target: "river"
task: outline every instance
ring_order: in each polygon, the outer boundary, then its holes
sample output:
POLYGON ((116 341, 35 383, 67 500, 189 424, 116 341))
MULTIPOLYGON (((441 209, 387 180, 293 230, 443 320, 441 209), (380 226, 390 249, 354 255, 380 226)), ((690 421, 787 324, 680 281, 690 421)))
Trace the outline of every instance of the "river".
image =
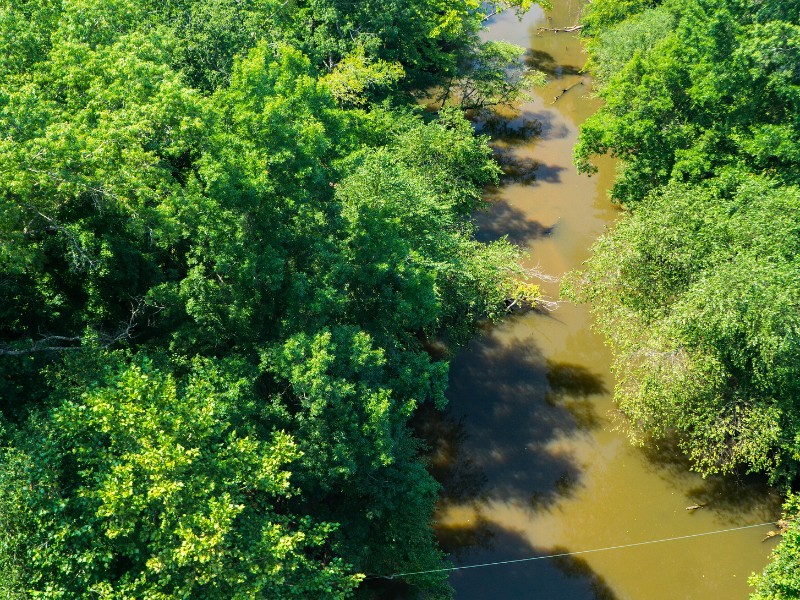
MULTIPOLYGON (((563 304, 550 314, 531 313, 514 317, 483 332, 452 361, 449 410, 437 416, 429 415, 421 431, 431 444, 431 469, 445 488, 436 514, 438 536, 457 567, 587 550, 690 535, 772 521, 780 516, 780 497, 757 479, 738 477, 701 479, 668 448, 642 450, 631 446, 614 416, 609 353, 600 337, 591 331, 591 317, 586 307, 563 304), (706 504, 702 509, 687 511, 687 505, 706 504)), ((531 253, 527 264, 555 277, 579 266, 589 255, 589 246, 620 214, 605 195, 616 168, 611 158, 598 160, 599 173, 592 177, 578 175, 572 165, 572 150, 579 124, 599 106, 591 94, 591 78, 579 71, 585 60, 577 34, 538 32, 537 27, 562 27, 577 24, 582 3, 556 0, 554 10, 546 15, 536 7, 520 21, 510 13, 493 18, 487 36, 529 47, 527 61, 548 74, 549 85, 534 91, 535 99, 523 105, 512 126, 528 121, 540 122, 540 133, 527 139, 495 137, 493 144, 511 174, 498 189, 487 191, 493 205, 479 220, 483 240, 505 235, 531 253)), ((747 598, 747 575, 762 569, 776 540, 762 541, 768 526, 699 537, 548 559, 454 571, 450 579, 459 600, 520 598, 653 600, 747 598)), ((558 282, 543 282, 543 290, 552 298, 558 298, 558 282)))

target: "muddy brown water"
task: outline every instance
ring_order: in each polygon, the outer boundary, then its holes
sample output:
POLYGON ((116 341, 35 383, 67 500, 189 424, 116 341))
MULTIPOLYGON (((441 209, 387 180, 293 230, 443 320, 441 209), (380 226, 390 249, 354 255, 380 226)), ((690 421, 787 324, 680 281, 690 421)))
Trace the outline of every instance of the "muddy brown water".
MULTIPOLYGON (((624 433, 615 428, 609 353, 592 329, 587 307, 562 304, 553 313, 516 316, 476 337, 452 362, 449 410, 426 421, 422 431, 433 447, 431 469, 445 487, 436 517, 438 537, 457 567, 622 545, 775 521, 780 514, 780 496, 759 482, 739 477, 701 479, 669 448, 643 450, 630 445, 624 433), (692 504, 707 504, 697 511, 685 510, 692 504)), ((580 71, 585 59, 577 34, 539 33, 538 27, 562 27, 577 24, 582 2, 556 1, 552 12, 532 11, 521 21, 509 13, 492 20, 488 36, 529 47, 528 61, 548 74, 548 86, 534 91, 535 100, 524 105, 510 124, 514 128, 527 121, 539 123, 540 134, 526 139, 510 139, 496 133, 494 144, 510 175, 499 189, 488 191, 493 209, 478 218, 482 237, 487 240, 505 235, 531 253, 527 264, 555 277, 579 266, 589 255, 590 244, 620 215, 605 195, 615 172, 611 159, 598 160, 599 173, 591 178, 576 173, 571 161, 578 125, 598 107, 588 76, 580 71)), ((775 540, 761 543, 769 526, 713 535, 573 556, 455 571, 450 578, 458 600, 515 598, 654 600, 747 598, 749 573, 763 569, 775 540)), ((544 282, 543 289, 553 299, 558 297, 558 282, 544 282)))

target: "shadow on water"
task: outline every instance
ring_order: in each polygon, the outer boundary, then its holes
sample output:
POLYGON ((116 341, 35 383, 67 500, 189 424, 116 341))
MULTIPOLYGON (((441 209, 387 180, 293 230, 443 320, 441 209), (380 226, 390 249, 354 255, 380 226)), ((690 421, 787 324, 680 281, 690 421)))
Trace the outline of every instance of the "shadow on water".
POLYGON ((563 406, 569 411, 580 428, 585 430, 596 429, 601 425, 591 396, 609 393, 602 380, 581 365, 548 361, 547 379, 550 388, 545 399, 552 406, 563 406))
MULTIPOLYGON (((573 556, 561 556, 552 559, 559 570, 568 578, 582 580, 589 585, 589 591, 591 595, 586 596, 595 600, 615 600, 618 598, 606 582, 605 579, 592 570, 587 561, 581 558, 573 556)), ((567 552, 566 548, 555 547, 550 552, 554 554, 567 552)))
MULTIPOLYGON (((437 538, 443 551, 450 555, 458 564, 465 564, 470 563, 469 557, 472 552, 477 550, 484 551, 493 551, 497 548, 495 543, 498 527, 479 514, 468 522, 464 522, 452 524, 437 524, 435 528, 437 538)), ((501 547, 504 553, 507 548, 501 547)))
MULTIPOLYGON (((750 521, 757 519, 766 522, 777 520, 781 513, 781 495, 774 489, 769 487, 767 476, 759 474, 747 474, 742 471, 736 471, 726 475, 714 475, 706 477, 698 484, 688 489, 686 496, 690 504, 702 505, 702 510, 716 514, 721 522, 732 523, 750 521)), ((673 481, 685 478, 692 469, 692 464, 688 457, 679 449, 677 441, 673 439, 654 443, 648 443, 642 450, 650 466, 664 478, 673 481)))
MULTIPOLYGON (((544 598, 551 600, 616 600, 616 596, 603 578, 591 569, 586 561, 572 556, 557 557, 454 571, 450 581, 458 591, 458 598, 466 600, 492 598, 515 599, 544 598)), ((501 548, 503 555, 497 557, 497 561, 513 561, 566 552, 563 548, 536 548, 517 532, 482 522, 478 527, 485 531, 482 535, 487 538, 488 548, 501 548)), ((443 544, 447 544, 447 538, 443 538, 443 544)), ((462 564, 476 564, 474 561, 462 564)))
POLYGON ((553 140, 564 139, 571 135, 570 130, 565 123, 557 118, 552 111, 546 109, 541 111, 530 110, 522 111, 520 118, 536 120, 541 123, 541 129, 539 135, 540 139, 553 140))
POLYGON ((478 133, 489 135, 494 145, 500 143, 510 147, 517 147, 529 145, 534 139, 561 139, 570 135, 570 129, 551 110, 534 110, 532 107, 503 113, 493 112, 484 116, 475 123, 475 128, 478 133))
POLYGON ((581 470, 569 453, 550 447, 559 438, 578 436, 597 426, 598 418, 587 399, 605 390, 602 381, 586 369, 546 360, 532 338, 501 341, 491 332, 473 341, 468 350, 457 357, 452 366, 448 396, 460 412, 450 408, 441 413, 429 412, 415 422, 415 431, 428 445, 431 472, 443 486, 441 504, 445 506, 490 499, 506 502, 516 502, 533 510, 545 510, 559 498, 571 495, 581 484, 581 470))
POLYGON ((498 201, 492 204, 491 210, 476 215, 475 222, 478 228, 475 238, 482 242, 489 242, 505 236, 516 245, 524 247, 528 246, 532 241, 546 237, 552 234, 556 224, 547 226, 535 220, 528 219, 525 213, 505 201, 498 201))
POLYGON ((519 114, 515 112, 510 115, 504 115, 494 112, 490 112, 476 124, 476 131, 487 135, 493 140, 502 140, 509 144, 524 144, 541 135, 543 126, 542 122, 523 113, 519 114))
POLYGON ((417 436, 426 442, 427 450, 424 455, 428 463, 427 467, 429 472, 441 484, 440 502, 444 504, 454 504, 485 499, 486 474, 464 451, 464 443, 468 437, 463 418, 455 418, 448 407, 441 412, 431 405, 423 405, 413 417, 412 425, 417 436))
POLYGON ((535 177, 536 181, 551 183, 561 183, 561 173, 567 170, 565 167, 554 165, 549 165, 539 162, 536 165, 535 177))
POLYGON ((542 163, 518 152, 517 146, 546 133, 546 137, 565 134, 552 121, 550 113, 538 114, 525 111, 508 115, 493 113, 476 125, 479 130, 492 135, 494 156, 502 170, 500 185, 486 190, 485 197, 490 204, 488 210, 475 214, 475 222, 478 227, 476 238, 483 242, 493 241, 505 235, 514 244, 525 247, 534 241, 551 235, 555 224, 548 225, 529 219, 526 214, 503 199, 505 187, 509 185, 534 185, 538 183, 559 183, 565 167, 542 163))
MULTIPOLYGON (((459 590, 457 597, 464 600, 493 598, 512 599, 546 598, 550 600, 617 600, 616 596, 602 576, 593 571, 586 561, 578 557, 562 556, 551 558, 452 571, 451 584, 459 590)), ((564 553, 565 549, 559 547, 544 549, 537 549, 518 533, 482 522, 476 527, 460 527, 462 531, 438 532, 443 549, 449 551, 448 543, 484 536, 487 541, 484 547, 502 547, 504 561, 527 559, 533 557, 564 553)), ((413 591, 406 581, 380 579, 365 582, 364 588, 374 596, 382 599, 409 600, 413 591)), ((462 565, 477 563, 456 561, 462 565)))
MULTIPOLYGON (((531 158, 518 155, 513 149, 506 147, 495 147, 493 154, 495 160, 501 168, 502 172, 500 179, 500 189, 508 184, 529 185, 533 184, 538 180, 537 171, 539 163, 531 158)), ((498 197, 502 196, 501 189, 490 190, 486 198, 491 200, 492 196, 498 197)))
POLYGON ((524 58, 525 63, 527 67, 540 71, 551 77, 573 76, 582 75, 582 71, 580 67, 560 64, 553 55, 543 50, 529 49, 524 58))
POLYGON ((510 184, 525 185, 533 185, 538 182, 555 183, 561 183, 561 173, 567 171, 565 167, 545 164, 530 157, 518 154, 512 147, 495 145, 493 149, 495 159, 502 170, 499 189, 487 190, 486 199, 491 200, 501 196, 503 187, 510 184))
POLYGON ((544 164, 518 152, 518 147, 528 145, 546 131, 548 137, 565 133, 553 124, 549 114, 539 114, 522 111, 514 111, 505 114, 494 112, 485 113, 474 125, 478 132, 489 135, 492 140, 490 144, 494 152, 494 158, 502 169, 502 173, 499 187, 487 190, 487 200, 501 197, 503 187, 510 184, 531 185, 537 182, 557 183, 561 182, 561 172, 567 169, 562 166, 544 164))
POLYGON ((755 518, 762 522, 777 521, 781 515, 781 496, 769 488, 765 476, 739 474, 739 476, 715 476, 706 478, 701 484, 689 490, 687 494, 695 503, 705 505, 704 510, 709 510, 719 515, 721 520, 727 523, 738 520, 751 522, 755 518))

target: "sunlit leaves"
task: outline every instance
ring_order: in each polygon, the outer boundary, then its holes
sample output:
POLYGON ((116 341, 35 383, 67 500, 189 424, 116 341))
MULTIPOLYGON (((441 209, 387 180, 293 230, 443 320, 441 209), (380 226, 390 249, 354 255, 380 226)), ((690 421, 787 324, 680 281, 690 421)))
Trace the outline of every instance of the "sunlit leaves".
POLYGON ((593 72, 601 83, 606 82, 615 74, 620 71, 636 52, 649 52, 653 46, 668 35, 674 27, 675 17, 668 11, 662 8, 654 8, 635 15, 616 26, 597 31, 596 37, 590 41, 593 72))
POLYGON ((613 343, 618 381, 617 398, 639 435, 667 435, 675 428, 683 437, 684 448, 703 472, 727 471, 738 464, 790 478, 798 471, 791 436, 800 416, 794 403, 800 378, 796 356, 800 341, 800 294, 795 283, 800 275, 800 230, 797 225, 800 197, 797 188, 780 188, 746 176, 735 181, 736 190, 674 185, 648 198, 597 243, 582 283, 584 297, 594 304, 600 327, 613 343))
MULTIPOLYGON (((79 0, 59 2, 0 3, 0 353, 4 414, 11 422, 0 461, 0 594, 7 596, 136 598, 338 598, 352 591, 364 573, 437 569, 443 561, 429 526, 438 488, 419 460, 408 420, 423 402, 443 406, 448 364, 425 352, 426 337, 444 335, 453 346, 468 339, 479 319, 503 315, 509 303, 534 301, 538 293, 516 264, 517 250, 504 240, 487 246, 474 240, 471 212, 482 205, 482 188, 499 174, 485 141, 455 109, 424 116, 398 95, 455 77, 474 83, 481 102, 512 101, 527 82, 525 72, 505 70, 519 49, 479 41, 480 24, 493 8, 470 0, 367 2, 250 0, 79 0)), ((412 582, 433 597, 447 596, 446 576, 438 572, 412 582)), ((507 4, 525 10, 528 1, 507 4)))
MULTIPOLYGON (((599 326, 612 345, 617 382, 616 397, 636 440, 647 444, 674 437, 695 468, 705 474, 731 471, 739 467, 768 473, 774 482, 792 483, 800 472, 798 395, 800 336, 800 262, 800 210, 798 134, 800 73, 797 68, 798 13, 796 4, 768 0, 757 5, 729 0, 646 2, 635 0, 597 0, 589 5, 584 32, 590 34, 590 48, 606 105, 584 124, 575 154, 579 169, 592 172, 591 156, 609 153, 621 159, 621 168, 611 196, 631 208, 614 230, 599 238, 585 272, 574 276, 572 291, 593 305, 599 326)), ((797 528, 794 522, 763 576, 754 578, 755 598, 797 598, 797 528)))
POLYGON ((366 57, 364 47, 359 46, 344 58, 324 79, 332 94, 341 105, 348 106, 365 106, 368 102, 367 93, 378 89, 387 87, 403 77, 405 70, 399 62, 388 62, 382 59, 372 60, 366 57))
POLYGON ((591 51, 604 82, 601 92, 607 103, 585 126, 575 152, 580 169, 591 171, 590 156, 608 152, 625 160, 624 171, 612 190, 613 199, 634 205, 652 189, 669 181, 698 182, 712 177, 723 167, 739 166, 792 183, 798 182, 798 125, 800 117, 800 75, 796 56, 798 24, 790 18, 759 21, 751 11, 738 4, 722 0, 706 3, 683 0, 629 15, 625 12, 626 2, 608 0, 591 3, 589 22, 604 21, 603 12, 618 8, 629 18, 612 20, 614 27, 608 30, 592 29, 591 51))
POLYGON ((5 543, 17 558, 15 568, 27 569, 19 561, 37 565, 22 588, 46 598, 73 597, 91 589, 105 597, 129 596, 155 598, 188 597, 278 597, 277 590, 296 586, 311 595, 329 591, 334 598, 342 595, 358 581, 342 574, 343 566, 337 560, 325 565, 313 557, 315 548, 323 546, 333 527, 281 514, 272 507, 293 494, 288 467, 301 456, 292 437, 278 430, 263 435, 241 418, 248 412, 251 392, 245 380, 232 379, 205 360, 196 362, 186 383, 180 383, 145 360, 138 366, 106 368, 107 376, 80 395, 73 389, 39 424, 41 438, 34 443, 18 439, 17 450, 7 451, 0 487, 20 504, 0 516, 6 532, 5 543), (38 494, 19 496, 19 490, 36 487, 38 494))
POLYGON ((800 597, 800 522, 797 518, 800 514, 800 497, 791 494, 784 505, 784 522, 779 524, 786 527, 780 542, 773 551, 770 562, 762 574, 751 576, 749 583, 756 588, 755 592, 750 596, 751 600, 789 600, 800 597))

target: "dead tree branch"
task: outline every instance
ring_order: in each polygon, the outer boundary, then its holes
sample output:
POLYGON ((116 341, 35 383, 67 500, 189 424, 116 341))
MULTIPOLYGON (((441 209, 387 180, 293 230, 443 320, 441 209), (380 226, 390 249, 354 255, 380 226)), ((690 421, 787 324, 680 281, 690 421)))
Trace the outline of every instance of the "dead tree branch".
POLYGON ((576 25, 563 28, 553 28, 539 27, 538 30, 540 32, 554 32, 558 33, 562 32, 571 33, 576 32, 581 30, 583 26, 581 25, 576 25))
POLYGON ((46 335, 35 341, 31 340, 27 347, 0 346, 0 356, 21 356, 44 352, 58 352, 79 350, 87 346, 98 346, 103 349, 107 349, 125 340, 130 340, 134 338, 134 331, 137 325, 137 319, 148 307, 154 307, 158 313, 165 307, 148 304, 143 298, 139 298, 131 307, 131 313, 128 320, 121 322, 121 328, 113 334, 99 332, 94 336, 78 336, 46 335), (71 343, 76 345, 65 345, 71 343))
POLYGON ((81 346, 74 346, 58 345, 57 342, 80 342, 81 338, 78 336, 73 337, 52 335, 54 336, 47 336, 31 343, 30 347, 18 349, 6 348, 0 348, 0 356, 21 356, 39 352, 52 352, 78 350, 81 346))
POLYGON ((584 84, 583 80, 582 80, 564 89, 562 89, 561 93, 560 93, 554 97, 554 100, 550 104, 554 104, 569 91, 578 86, 584 84))

